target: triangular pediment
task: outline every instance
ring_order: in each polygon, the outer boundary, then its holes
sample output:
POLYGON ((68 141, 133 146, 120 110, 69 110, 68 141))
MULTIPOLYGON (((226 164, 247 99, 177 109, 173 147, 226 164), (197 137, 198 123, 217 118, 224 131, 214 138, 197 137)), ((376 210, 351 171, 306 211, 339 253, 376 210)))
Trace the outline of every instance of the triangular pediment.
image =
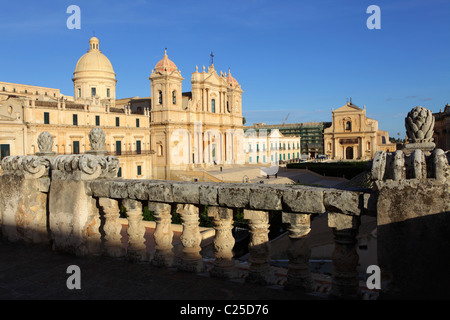
POLYGON ((351 104, 352 103, 347 103, 347 104, 333 111, 336 112, 360 112, 364 111, 364 110, 355 105, 351 104))
POLYGON ((225 78, 219 76, 215 70, 211 70, 208 75, 205 79, 204 81, 214 85, 225 85, 226 87, 226 79, 223 79, 225 78))

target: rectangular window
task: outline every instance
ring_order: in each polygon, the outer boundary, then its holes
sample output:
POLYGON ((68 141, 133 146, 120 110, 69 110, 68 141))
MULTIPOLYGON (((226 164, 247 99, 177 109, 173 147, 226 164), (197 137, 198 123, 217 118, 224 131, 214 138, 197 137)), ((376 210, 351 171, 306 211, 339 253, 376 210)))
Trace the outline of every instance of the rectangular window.
POLYGON ((91 97, 94 97, 96 94, 96 88, 94 87, 92 88, 91 89, 91 97))
POLYGON ((137 168, 137 174, 138 176, 142 175, 142 169, 141 165, 138 165, 137 168))
POLYGON ((1 158, 2 159, 5 157, 10 155, 10 145, 8 144, 0 144, 0 148, 1 158))
POLYGON ((110 88, 107 88, 107 96, 109 99, 110 95, 110 88))
POLYGON ((80 146, 79 141, 73 141, 73 154, 79 154, 80 152, 80 146))
POLYGON ((116 127, 119 127, 120 125, 120 118, 118 117, 116 117, 116 127))
POLYGON ((117 177, 122 177, 122 170, 120 166, 117 173, 117 177))
POLYGON ((116 155, 121 155, 121 141, 116 141, 116 155))
POLYGON ((141 142, 142 141, 138 140, 136 142, 136 148, 137 154, 141 154, 141 142))
POLYGON ((77 114, 73 114, 73 125, 76 126, 78 125, 78 119, 77 114))
POLYGON ((49 116, 49 112, 44 112, 44 124, 50 124, 49 116))
POLYGON ((100 126, 100 117, 101 116, 97 115, 95 117, 95 124, 96 126, 100 126))
POLYGON ((81 88, 78 88, 78 97, 81 98, 81 88))
POLYGON ((136 127, 140 127, 140 119, 136 119, 136 127))
POLYGON ((212 99, 211 104, 211 109, 212 113, 215 113, 215 99, 212 99))

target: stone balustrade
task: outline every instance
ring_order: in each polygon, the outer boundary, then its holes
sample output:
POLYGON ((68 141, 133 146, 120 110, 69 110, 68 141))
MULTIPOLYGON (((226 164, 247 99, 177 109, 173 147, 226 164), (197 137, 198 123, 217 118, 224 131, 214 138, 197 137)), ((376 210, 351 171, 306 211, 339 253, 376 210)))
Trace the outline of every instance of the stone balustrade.
MULTIPOLYGON (((232 232, 234 218, 238 209, 243 211, 249 230, 249 268, 246 281, 263 285, 271 283, 269 227, 269 214, 279 214, 287 227, 290 244, 287 254, 289 259, 285 289, 312 292, 314 284, 309 267, 310 250, 308 242, 312 221, 317 215, 327 214, 329 227, 334 236, 335 247, 332 257, 334 266, 331 295, 340 298, 358 298, 360 289, 357 268, 359 258, 356 249, 356 240, 362 214, 377 217, 379 232, 378 248, 380 264, 388 277, 395 278, 387 287, 397 290, 404 285, 397 269, 398 261, 408 264, 409 253, 398 249, 402 244, 398 237, 406 227, 398 227, 396 223, 418 217, 423 218, 442 214, 438 224, 447 223, 450 210, 449 187, 450 183, 449 154, 441 150, 404 152, 400 150, 392 153, 377 152, 369 172, 376 185, 373 189, 346 189, 293 185, 275 185, 168 181, 156 180, 126 180, 115 178, 118 168, 118 159, 97 149, 104 147, 104 141, 91 141, 91 146, 100 146, 87 154, 50 157, 48 153, 50 140, 44 133, 39 144, 42 148, 40 156, 7 157, 2 160, 3 174, 0 178, 0 200, 2 236, 8 240, 51 244, 54 250, 84 256, 101 254, 134 262, 147 262, 160 267, 174 267, 186 272, 206 272, 201 246, 202 238, 199 226, 199 212, 207 211, 207 215, 212 218, 215 232, 213 243, 214 260, 209 272, 212 277, 233 278, 237 275, 233 251, 235 240, 232 232), (148 250, 143 222, 143 206, 154 212, 155 226, 153 234, 155 244, 153 252, 148 250), (181 244, 183 248, 180 255, 175 256, 171 221, 174 210, 180 215, 182 221, 181 244), (123 245, 121 232, 120 207, 126 208, 127 224, 127 245, 123 245)), ((105 139, 100 131, 90 136, 105 139)))

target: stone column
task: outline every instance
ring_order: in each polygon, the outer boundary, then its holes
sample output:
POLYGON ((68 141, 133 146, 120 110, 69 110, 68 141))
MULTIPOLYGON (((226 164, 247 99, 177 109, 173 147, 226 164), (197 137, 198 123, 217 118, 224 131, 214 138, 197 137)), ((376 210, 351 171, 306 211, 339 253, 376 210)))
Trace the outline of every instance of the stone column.
POLYGON ((247 282, 263 284, 269 283, 270 269, 269 261, 270 263, 270 245, 268 236, 269 230, 269 216, 267 211, 260 211, 244 209, 244 218, 250 220, 248 221, 251 237, 248 249, 249 249, 250 256, 249 260, 250 264, 249 272, 246 278, 247 282))
POLYGON ((153 202, 149 202, 148 205, 149 210, 154 212, 156 223, 154 234, 154 238, 156 245, 156 250, 152 262, 153 265, 160 266, 169 267, 173 266, 174 262, 174 257, 172 241, 173 241, 173 232, 171 226, 171 205, 169 204, 153 202))
POLYGON ((332 255, 333 265, 334 267, 332 279, 332 287, 330 296, 337 298, 350 299, 354 299, 358 298, 360 293, 357 267, 359 259, 356 249, 357 240, 356 239, 360 222, 360 217, 336 213, 329 213, 328 218, 328 226, 333 229, 335 243, 335 247, 332 255))
POLYGON ((184 271, 195 272, 202 272, 204 267, 202 257, 200 254, 201 248, 200 244, 202 239, 199 228, 199 207, 191 204, 179 204, 177 207, 178 213, 180 213, 183 224, 183 229, 181 237, 181 241, 183 246, 183 253, 179 269, 184 271))
POLYGON ((233 210, 227 208, 210 206, 212 207, 208 207, 208 216, 213 217, 214 228, 216 232, 214 242, 214 250, 215 258, 214 265, 210 275, 221 278, 232 278, 235 274, 235 263, 233 259, 233 249, 235 242, 235 240, 232 234, 233 224, 233 210))
POLYGON ((125 255, 125 249, 121 241, 121 235, 122 225, 119 220, 120 216, 118 202, 117 200, 106 198, 99 198, 99 204, 103 211, 105 220, 103 230, 105 234, 105 238, 104 249, 107 255, 113 257, 121 257, 125 255))
POLYGON ((142 211, 142 205, 139 201, 128 199, 124 199, 122 203, 125 207, 128 221, 128 226, 127 231, 128 237, 127 259, 133 261, 144 261, 148 260, 148 254, 146 250, 145 239, 145 228, 142 222, 143 218, 142 211))
POLYGON ((290 290, 293 289, 299 290, 305 292, 309 292, 313 291, 313 282, 310 271, 309 259, 311 254, 311 251, 309 246, 310 220, 310 214, 304 214, 288 213, 282 212, 282 221, 289 224, 288 228, 290 243, 287 253, 289 259, 286 289, 290 290))

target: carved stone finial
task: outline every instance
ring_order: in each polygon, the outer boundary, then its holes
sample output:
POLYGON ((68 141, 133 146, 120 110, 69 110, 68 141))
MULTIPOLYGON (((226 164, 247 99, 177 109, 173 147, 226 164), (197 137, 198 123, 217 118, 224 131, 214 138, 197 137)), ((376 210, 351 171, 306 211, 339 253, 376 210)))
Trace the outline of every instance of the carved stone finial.
POLYGON ((434 128, 434 118, 431 111, 423 107, 419 106, 414 108, 410 111, 405 119, 405 125, 407 132, 408 141, 413 143, 432 142, 433 138, 432 139, 434 128))
POLYGON ((408 141, 409 143, 405 145, 405 149, 409 150, 413 150, 420 149, 426 152, 428 152, 433 149, 434 149, 435 145, 433 142, 433 136, 435 120, 433 115, 431 111, 421 106, 417 106, 410 111, 405 119, 405 124, 408 141))
POLYGON ((44 131, 40 133, 38 137, 37 142, 40 151, 35 154, 39 156, 44 155, 52 155, 56 153, 52 151, 53 143, 53 139, 52 135, 48 132, 44 131))
POLYGON ((105 144, 106 136, 104 132, 101 128, 97 127, 95 127, 90 131, 89 136, 91 150, 86 152, 86 153, 93 154, 106 154, 107 152, 105 149, 105 144))

